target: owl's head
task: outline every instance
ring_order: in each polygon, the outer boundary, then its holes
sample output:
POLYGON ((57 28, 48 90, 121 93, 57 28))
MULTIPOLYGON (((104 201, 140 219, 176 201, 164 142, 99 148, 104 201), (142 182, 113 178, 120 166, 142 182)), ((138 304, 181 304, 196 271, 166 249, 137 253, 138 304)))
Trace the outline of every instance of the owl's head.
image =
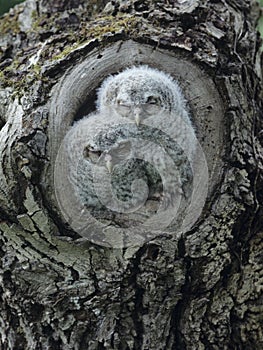
POLYGON ((180 89, 175 81, 167 74, 152 68, 145 66, 140 66, 131 68, 130 68, 114 76, 112 76, 106 79, 98 91, 98 99, 97 104, 100 111, 107 109, 109 109, 121 116, 129 119, 139 125, 143 120, 152 116, 158 115, 163 111, 169 111, 176 110, 178 104, 184 103, 181 99, 181 94, 180 89))
POLYGON ((131 156, 131 142, 128 140, 122 140, 115 143, 114 145, 107 149, 99 147, 94 144, 89 144, 85 146, 83 153, 84 158, 92 164, 95 165, 106 167, 109 173, 113 171, 115 166, 123 162, 128 160, 131 156))

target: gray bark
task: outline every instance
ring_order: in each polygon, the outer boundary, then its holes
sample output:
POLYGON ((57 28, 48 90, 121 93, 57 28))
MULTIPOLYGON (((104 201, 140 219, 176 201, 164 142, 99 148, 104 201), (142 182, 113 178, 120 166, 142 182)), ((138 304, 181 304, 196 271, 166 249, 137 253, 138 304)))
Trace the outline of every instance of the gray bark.
POLYGON ((172 1, 60 1, 28 0, 0 19, 0 154, 0 241, 1 270, 0 289, 0 349, 178 349, 263 349, 262 311, 263 185, 262 61, 260 54, 260 41, 255 29, 259 10, 256 2, 244 0, 234 1, 208 0, 176 2, 172 1), (199 219, 189 231, 180 235, 168 236, 164 233, 140 246, 132 245, 122 249, 94 244, 77 234, 63 218, 54 193, 53 174, 56 157, 60 144, 73 122, 94 109, 95 90, 106 76, 136 64, 147 64, 170 73, 179 81, 189 105, 200 143, 206 156, 209 172, 209 189, 206 204, 199 219))

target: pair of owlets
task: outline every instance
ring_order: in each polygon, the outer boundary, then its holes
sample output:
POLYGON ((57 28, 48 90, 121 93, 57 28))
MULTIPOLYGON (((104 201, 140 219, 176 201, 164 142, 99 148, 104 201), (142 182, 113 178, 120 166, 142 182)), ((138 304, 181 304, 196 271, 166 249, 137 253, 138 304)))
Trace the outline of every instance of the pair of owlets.
POLYGON ((171 206, 178 196, 182 194, 187 197, 190 191, 192 176, 190 163, 194 152, 194 142, 191 142, 194 132, 182 93, 178 85, 171 76, 158 70, 144 66, 138 66, 126 70, 105 80, 98 91, 97 110, 74 124, 66 137, 67 151, 69 155, 68 160, 71 164, 68 176, 74 192, 84 206, 101 217, 108 218, 117 213, 133 213, 139 210, 144 215, 151 215, 151 211, 157 211, 160 204, 164 208, 171 206), (147 202, 155 204, 146 209, 147 202))

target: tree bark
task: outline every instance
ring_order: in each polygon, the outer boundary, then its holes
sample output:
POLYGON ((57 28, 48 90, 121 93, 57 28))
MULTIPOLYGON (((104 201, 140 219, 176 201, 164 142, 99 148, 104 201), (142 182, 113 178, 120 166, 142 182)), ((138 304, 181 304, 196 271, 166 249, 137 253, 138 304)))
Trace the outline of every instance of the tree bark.
POLYGON ((262 313, 263 185, 262 61, 259 36, 255 30, 259 9, 256 2, 247 0, 127 1, 62 1, 28 0, 2 17, 0 23, 0 77, 1 81, 0 94, 0 212, 1 266, 0 292, 1 310, 0 319, 1 349, 152 349, 254 349, 262 350, 263 345, 262 313), (178 80, 188 103, 199 140, 206 157, 209 171, 208 195, 202 213, 193 227, 184 233, 170 236, 160 235, 141 245, 131 245, 123 248, 99 245, 79 236, 64 219, 56 199, 53 180, 54 166, 60 144, 74 121, 94 110, 96 89, 107 76, 137 64, 147 64, 171 74, 178 80))

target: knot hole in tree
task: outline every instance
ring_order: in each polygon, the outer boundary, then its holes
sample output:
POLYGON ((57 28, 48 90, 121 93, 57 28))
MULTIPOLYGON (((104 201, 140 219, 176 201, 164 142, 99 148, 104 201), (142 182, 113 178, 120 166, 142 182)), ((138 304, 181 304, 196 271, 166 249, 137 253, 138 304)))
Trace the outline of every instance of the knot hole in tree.
MULTIPOLYGON (((144 200, 150 196, 162 207, 162 216, 154 216, 144 226, 144 230, 151 232, 156 225, 162 230, 174 231, 175 226, 168 220, 183 202, 184 208, 188 207, 188 216, 185 220, 185 232, 198 219, 206 202, 220 179, 221 161, 224 150, 224 106, 212 78, 196 65, 178 51, 174 52, 158 49, 129 40, 121 44, 115 43, 105 48, 96 48, 90 52, 84 60, 67 71, 54 88, 50 107, 49 150, 51 161, 50 177, 56 179, 51 184, 52 192, 48 194, 59 213, 75 231, 96 242, 95 238, 90 238, 90 231, 102 231, 99 241, 112 234, 112 230, 116 233, 115 225, 121 228, 122 243, 126 228, 132 227, 132 233, 143 220, 138 218, 131 209, 138 208, 142 204, 131 197, 136 191, 143 194, 144 200), (158 121, 149 118, 150 122, 141 123, 135 118, 133 122, 130 116, 138 106, 135 101, 132 107, 126 100, 136 93, 126 81, 127 90, 122 91, 121 98, 114 96, 116 77, 125 77, 128 81, 142 73, 160 76, 160 85, 167 79, 173 79, 176 90, 178 85, 178 100, 171 103, 172 117, 166 122, 167 113, 159 114, 158 121), (158 187, 160 182, 157 177, 162 175, 159 170, 166 156, 159 155, 159 165, 152 164, 154 159, 161 148, 170 150, 167 162, 172 158, 182 159, 182 154, 177 149, 190 148, 192 143, 197 143, 198 152, 191 155, 186 152, 188 167, 192 172, 193 183, 192 188, 192 198, 184 203, 185 190, 174 194, 176 204, 171 205, 172 200, 164 201, 161 193, 173 193, 173 184, 162 182, 162 192, 158 187), (145 150, 153 149, 158 138, 166 138, 149 157, 144 158, 145 150), (97 179, 107 176, 106 166, 116 179, 115 189, 112 180, 108 182, 97 179), (100 85, 108 78, 112 83, 102 85, 115 100, 109 102, 100 85), (129 179, 130 173, 125 173, 125 167, 133 168, 137 178, 129 179), (95 200, 93 196, 94 186, 96 191, 100 192, 98 204, 94 205, 95 200), (177 130, 176 142, 180 145, 173 144, 171 130, 177 130), (116 158, 121 165, 122 173, 113 165, 116 158), (95 174, 90 170, 93 164, 102 171, 95 174), (203 195, 206 189, 208 193, 206 197, 199 200, 198 193, 203 195), (184 120, 184 131, 180 132, 180 120, 184 120), (150 184, 155 184, 155 194, 151 193, 150 184), (142 162, 150 163, 156 169, 151 169, 142 162), (117 111, 111 108, 114 103, 120 107, 117 111), (88 206, 93 208, 87 214, 83 214, 88 206), (130 194, 124 192, 125 185, 129 187, 130 194), (99 87, 101 101, 97 103, 99 87), (207 167, 207 177, 201 171, 207 167), (134 144, 134 139, 145 139, 134 144), (123 118, 126 108, 128 119, 123 118), (139 159, 134 167, 133 158, 139 159), (121 175, 127 183, 120 182, 121 175), (78 161, 86 153, 85 160, 78 161), (88 184, 92 180, 92 192, 88 184), (69 166, 70 161, 73 165, 74 171, 69 166), (161 221, 170 222, 162 226, 161 221), (66 180, 60 174, 66 174, 66 180), (115 200, 111 197, 114 191, 115 200), (161 137, 160 132, 167 135, 161 137), (145 184, 149 186, 148 193, 145 184), (145 127, 152 130, 145 131, 145 127), (163 217, 165 211, 169 213, 163 217), (53 191, 57 196, 52 196, 53 191), (198 170, 195 174, 195 166, 198 170)), ((148 103, 153 111, 156 106, 156 99, 139 80, 137 90, 141 85, 148 95, 148 103)), ((155 212, 159 214, 159 210, 152 201, 143 216, 155 212)), ((178 182, 182 180, 183 171, 179 169, 178 182)), ((140 107, 147 108, 147 103, 141 101, 140 107)), ((170 177, 175 179, 176 168, 170 177)), ((129 239, 128 245, 136 243, 129 239)), ((166 165, 169 173, 172 166, 166 165)), ((146 239, 153 238, 150 233, 146 239)), ((144 85, 150 86, 147 80, 144 85)), ((169 111, 165 106, 163 111, 169 111)), ((137 236, 143 236, 140 231, 137 236)), ((162 95, 169 95, 166 91, 162 95)))

